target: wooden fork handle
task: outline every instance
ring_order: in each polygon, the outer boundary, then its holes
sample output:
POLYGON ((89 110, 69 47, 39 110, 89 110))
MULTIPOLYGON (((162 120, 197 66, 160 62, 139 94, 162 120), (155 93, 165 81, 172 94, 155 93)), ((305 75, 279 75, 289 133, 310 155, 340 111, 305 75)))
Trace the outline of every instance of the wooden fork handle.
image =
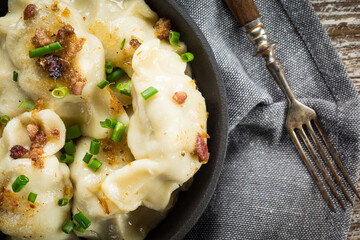
POLYGON ((243 26, 247 24, 260 17, 260 15, 255 4, 253 0, 225 0, 226 3, 233 14, 241 26, 243 26))

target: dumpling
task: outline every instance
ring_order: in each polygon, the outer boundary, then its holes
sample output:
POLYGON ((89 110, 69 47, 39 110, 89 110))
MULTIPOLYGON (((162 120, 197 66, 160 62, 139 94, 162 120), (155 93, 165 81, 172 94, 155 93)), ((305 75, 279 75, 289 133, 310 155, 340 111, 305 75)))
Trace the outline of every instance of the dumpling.
POLYGON ((77 143, 74 163, 70 165, 72 181, 76 189, 73 202, 73 213, 80 211, 91 221, 91 225, 84 234, 75 232, 80 236, 90 239, 143 239, 150 230, 167 215, 164 213, 156 212, 147 208, 143 208, 131 213, 125 213, 108 199, 101 190, 101 186, 104 180, 113 172, 131 163, 134 159, 127 145, 125 135, 121 142, 117 143, 108 138, 101 141, 101 150, 95 157, 103 163, 97 172, 93 172, 83 160, 85 154, 89 151, 91 139, 87 138, 83 138, 77 143))
POLYGON ((75 236, 63 233, 61 228, 65 221, 70 218, 70 204, 62 207, 58 206, 58 199, 65 198, 72 199, 73 189, 70 180, 70 171, 66 164, 60 163, 55 155, 64 146, 65 136, 65 127, 59 116, 50 110, 44 110, 39 112, 27 112, 11 120, 7 125, 4 130, 3 136, 0 141, 0 230, 6 234, 19 238, 44 239, 51 239, 55 240, 70 239, 75 236), (29 180, 25 187, 19 192, 12 191, 12 184, 19 175, 25 175, 29 180), (28 201, 28 196, 30 192, 36 193, 37 197, 34 203, 28 201))
MULTIPOLYGON (((146 3, 142 0, 115 1, 97 0, 95 4, 98 6, 91 8, 91 17, 88 21, 90 31, 99 38, 103 45, 104 46, 106 59, 113 62, 117 66, 125 70, 130 77, 133 75, 132 60, 134 53, 139 45, 156 38, 153 27, 158 19, 159 19, 156 13, 152 11, 146 3), (125 44, 122 50, 120 49, 120 45, 125 38, 125 44)), ((162 41, 162 45, 179 53, 182 53, 186 51, 186 45, 180 42, 180 47, 173 47, 166 41, 162 41)))
POLYGON ((108 136, 106 129, 101 128, 99 122, 108 118, 114 118, 126 124, 129 119, 122 104, 111 91, 108 87, 100 90, 97 85, 105 76, 105 59, 103 46, 97 38, 88 32, 82 17, 76 9, 64 3, 44 0, 36 2, 36 15, 29 19, 20 18, 16 25, 7 32, 5 47, 11 61, 19 73, 18 82, 19 87, 33 100, 42 99, 40 107, 52 109, 63 119, 66 124, 81 123, 83 135, 98 138, 104 138, 108 136), (40 59, 29 57, 28 52, 37 46, 46 45, 53 41, 63 42, 65 50, 56 52, 40 59), (63 99, 54 98, 50 91, 57 87, 67 87, 69 94, 63 99))
POLYGON ((172 192, 185 182, 189 180, 207 159, 208 155, 206 144, 206 129, 207 113, 204 99, 191 78, 184 74, 186 64, 180 60, 180 56, 172 51, 161 48, 159 40, 152 40, 142 45, 135 53, 133 61, 134 74, 132 79, 133 87, 133 103, 134 113, 130 120, 128 134, 128 145, 136 160, 130 164, 112 173, 107 177, 102 185, 102 190, 109 199, 121 209, 127 212, 133 211, 141 205, 161 212, 168 207, 172 192), (139 94, 151 86, 158 90, 157 94, 146 100, 139 94), (180 104, 178 98, 182 98, 180 104))

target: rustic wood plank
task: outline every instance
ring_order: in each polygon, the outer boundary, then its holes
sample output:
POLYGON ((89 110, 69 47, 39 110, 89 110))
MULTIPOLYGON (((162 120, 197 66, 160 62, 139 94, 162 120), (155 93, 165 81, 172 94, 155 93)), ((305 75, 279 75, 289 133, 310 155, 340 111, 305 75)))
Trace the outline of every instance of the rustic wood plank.
MULTIPOLYGON (((337 50, 341 58, 350 77, 360 93, 360 0, 310 0, 317 14, 329 35, 333 44, 337 50)), ((348 236, 348 240, 353 240, 360 239, 360 200, 356 198, 354 205, 353 215, 352 215, 350 228, 348 236)), ((360 192, 360 181, 357 182, 357 188, 360 192)))

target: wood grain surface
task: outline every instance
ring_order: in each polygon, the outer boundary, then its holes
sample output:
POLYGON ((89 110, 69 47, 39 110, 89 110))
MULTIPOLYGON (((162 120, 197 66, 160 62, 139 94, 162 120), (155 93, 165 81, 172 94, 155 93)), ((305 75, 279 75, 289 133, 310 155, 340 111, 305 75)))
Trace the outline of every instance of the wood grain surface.
MULTIPOLYGON (((354 82, 357 89, 360 93, 360 0, 310 0, 322 24, 323 24, 329 35, 333 44, 337 50, 352 81, 354 82)), ((353 214, 351 220, 351 224, 348 236, 348 240, 360 239, 360 200, 356 199, 355 201, 353 214)), ((360 192, 360 181, 358 181, 357 187, 360 192)))

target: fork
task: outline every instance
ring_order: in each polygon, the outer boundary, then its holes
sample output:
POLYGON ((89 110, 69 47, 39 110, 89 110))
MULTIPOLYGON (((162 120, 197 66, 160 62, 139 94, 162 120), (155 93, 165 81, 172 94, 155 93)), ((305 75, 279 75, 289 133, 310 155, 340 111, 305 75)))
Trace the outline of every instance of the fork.
POLYGON ((303 147, 305 145, 308 152, 323 176, 331 191, 344 210, 345 206, 338 193, 331 178, 320 160, 318 152, 348 201, 353 204, 351 199, 333 165, 325 149, 327 150, 355 194, 360 199, 359 194, 342 164, 327 136, 314 110, 298 101, 290 87, 280 60, 274 54, 274 50, 278 43, 269 40, 266 30, 263 25, 260 15, 253 0, 224 0, 248 37, 255 47, 255 53, 265 59, 267 68, 283 92, 286 96, 288 104, 288 113, 286 121, 286 128, 292 140, 309 171, 327 202, 332 211, 336 212, 335 207, 330 198, 321 180, 317 174, 303 147), (309 134, 312 141, 312 143, 309 138, 309 134))

